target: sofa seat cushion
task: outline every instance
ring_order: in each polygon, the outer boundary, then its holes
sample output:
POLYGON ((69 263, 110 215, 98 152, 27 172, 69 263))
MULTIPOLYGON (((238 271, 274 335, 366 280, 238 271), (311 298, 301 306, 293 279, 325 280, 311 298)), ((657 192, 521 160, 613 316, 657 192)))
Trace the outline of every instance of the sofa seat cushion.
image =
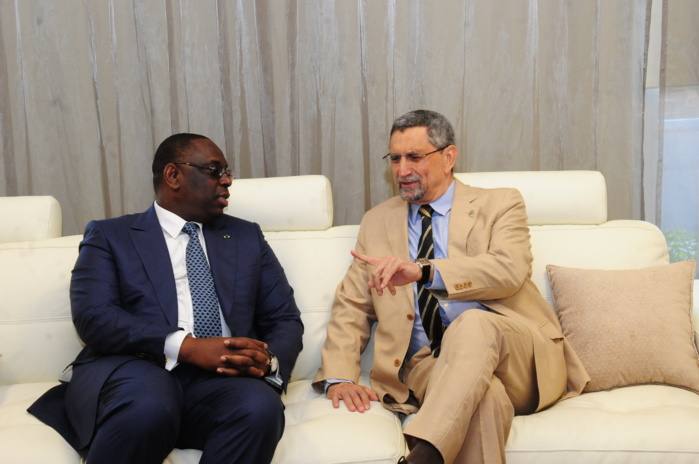
MULTIPOLYGON (((286 426, 273 460, 273 464, 282 464, 294 462, 302 462, 307 464, 376 463, 394 464, 406 451, 400 421, 397 415, 387 410, 379 402, 373 402, 370 410, 364 413, 349 412, 343 404, 337 409, 333 408, 332 403, 322 395, 312 390, 310 381, 298 381, 290 383, 287 394, 283 398, 286 406, 285 413, 286 426)), ((165 464, 196 464, 201 454, 199 451, 175 449, 168 457, 165 464)))
MULTIPOLYGON (((348 463, 395 464, 406 451, 399 420, 396 415, 386 410, 378 403, 373 403, 371 409, 364 413, 349 412, 344 406, 337 410, 333 408, 331 402, 324 398, 316 398, 288 405, 285 412, 286 424, 284 433, 273 458, 272 464, 302 463, 307 464, 348 463)), ((201 455, 201 451, 176 449, 168 457, 164 464, 197 464, 201 455)))
MULTIPOLYGON (((372 403, 372 408, 363 414, 350 412, 343 405, 338 409, 333 408, 330 401, 312 390, 310 381, 297 381, 289 386, 291 397, 284 395, 286 427, 283 436, 278 446, 273 463, 303 462, 309 464, 370 462, 375 463, 395 463, 406 451, 400 421, 397 415, 383 408, 380 403, 372 403), (346 440, 349 435, 353 440, 346 440)), ((80 455, 56 432, 25 411, 37 398, 58 382, 38 382, 0 386, 0 448, 8 462, 23 463, 53 462, 59 464, 80 462, 80 455)), ((174 449, 163 464, 197 464, 202 451, 190 449, 174 449)))
MULTIPOLYGON (((387 410, 379 402, 372 402, 370 410, 364 413, 349 412, 343 402, 338 409, 333 408, 331 401, 312 389, 311 381, 291 381, 283 398, 286 408, 286 428, 273 462, 279 464, 289 462, 320 463, 394 463, 407 452, 399 416, 387 410), (308 443, 318 444, 309 448, 308 443), (348 436, 354 437, 350 441, 346 440, 348 436)), ((368 385, 368 376, 363 376, 361 383, 368 385)))
POLYGON ((17 464, 25 463, 32 464, 41 462, 63 464, 80 462, 80 455, 55 431, 45 425, 25 410, 44 392, 58 383, 56 382, 37 382, 0 386, 0 448, 2 452, 2 461, 17 464))
POLYGON ((699 462, 699 442, 697 438, 696 419, 699 415, 699 395, 686 390, 668 386, 652 385, 641 385, 621 388, 609 391, 586 393, 578 397, 565 400, 548 409, 533 415, 516 417, 506 446, 507 464, 549 463, 553 464, 566 463, 617 462, 677 464, 699 462))
POLYGON ((395 414, 382 407, 380 403, 372 403, 371 409, 363 413, 350 412, 342 403, 338 409, 333 408, 332 403, 323 396, 287 405, 285 413, 286 419, 286 426, 284 434, 278 446, 273 464, 280 464, 292 462, 302 462, 310 464, 339 463, 379 463, 394 464, 405 452, 405 444, 399 419, 395 414))

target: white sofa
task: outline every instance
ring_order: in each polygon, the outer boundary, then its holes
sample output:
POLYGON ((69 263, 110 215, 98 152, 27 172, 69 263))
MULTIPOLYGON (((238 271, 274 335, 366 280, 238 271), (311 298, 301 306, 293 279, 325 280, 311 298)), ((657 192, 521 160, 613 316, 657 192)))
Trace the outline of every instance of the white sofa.
MULTIPOLYGON (((406 450, 401 430, 403 419, 375 404, 366 414, 350 413, 343 407, 334 410, 329 401, 312 390, 310 384, 318 365, 334 291, 348 266, 359 226, 332 227, 332 196, 328 180, 318 175, 287 178, 236 180, 231 188, 231 213, 259 222, 286 270, 305 323, 304 348, 296 364, 285 400, 287 425, 273 462, 280 464, 395 463, 406 450)), ((80 235, 0 245, 0 426, 0 461, 7 463, 77 463, 81 459, 58 434, 26 412, 26 408, 61 377, 63 369, 79 351, 81 345, 71 323, 68 287, 80 235)), ((516 417, 506 448, 508 463, 699 463, 699 395, 683 389, 659 385, 643 385, 581 395, 534 415, 516 417)), ((639 221, 606 221, 606 186, 600 173, 581 171, 557 172, 477 173, 457 174, 467 184, 486 187, 511 186, 519 188, 527 203, 534 256, 533 279, 547 299, 552 300, 545 269, 546 264, 583 268, 612 269, 634 269, 666 264, 669 259, 664 237, 654 225, 639 221)), ((195 450, 174 450, 167 463, 196 463, 201 453, 195 450)), ((371 344, 363 357, 365 380, 371 368, 371 344)))

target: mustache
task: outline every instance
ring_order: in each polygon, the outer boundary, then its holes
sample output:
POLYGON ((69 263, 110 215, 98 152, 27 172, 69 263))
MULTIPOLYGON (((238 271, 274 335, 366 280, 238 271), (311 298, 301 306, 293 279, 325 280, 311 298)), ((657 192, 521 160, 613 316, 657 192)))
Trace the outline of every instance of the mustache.
POLYGON ((397 182, 419 182, 421 178, 417 175, 409 175, 411 176, 399 177, 396 178, 397 182))

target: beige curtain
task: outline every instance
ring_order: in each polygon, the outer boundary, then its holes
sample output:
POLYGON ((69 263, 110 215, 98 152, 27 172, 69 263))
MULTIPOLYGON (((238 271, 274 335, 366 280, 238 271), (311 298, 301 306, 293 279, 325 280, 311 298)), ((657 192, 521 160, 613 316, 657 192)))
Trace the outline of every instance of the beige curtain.
POLYGON ((672 261, 696 258, 699 232, 699 2, 695 0, 653 0, 648 59, 648 74, 646 94, 644 153, 644 210, 645 218, 661 227, 667 239, 672 261))
POLYGON ((381 157, 387 151, 387 132, 393 119, 410 109, 429 108, 445 114, 455 126, 460 153, 457 171, 595 169, 607 176, 611 218, 641 217, 644 74, 650 0, 171 0, 0 0, 0 134, 1 138, 0 195, 52 194, 64 205, 64 234, 80 233, 88 220, 144 210, 152 201, 150 163, 157 143, 174 132, 189 131, 207 135, 220 145, 241 178, 322 173, 330 179, 335 192, 335 224, 358 223, 364 211, 394 193, 381 157))

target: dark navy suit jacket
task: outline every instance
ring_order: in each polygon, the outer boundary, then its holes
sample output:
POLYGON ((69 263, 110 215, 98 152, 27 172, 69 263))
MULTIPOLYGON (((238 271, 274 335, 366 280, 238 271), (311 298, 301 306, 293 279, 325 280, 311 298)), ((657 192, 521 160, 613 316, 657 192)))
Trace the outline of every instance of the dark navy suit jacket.
MULTIPOLYGON (((174 275, 166 243, 155 211, 152 207, 143 213, 92 222, 87 225, 72 277, 70 292, 73 320, 78 333, 86 345, 73 363, 73 388, 67 389, 65 383, 49 391, 30 407, 29 411, 61 433, 72 446, 79 450, 88 446, 93 433, 98 396, 102 385, 116 367, 135 358, 144 358, 164 366, 164 342, 168 334, 177 330, 178 312, 174 275)), ((302 346, 303 325, 289 285, 281 266, 257 224, 226 215, 204 225, 203 231, 208 256, 223 316, 234 337, 248 337, 265 341, 278 360, 284 388, 302 346)))

